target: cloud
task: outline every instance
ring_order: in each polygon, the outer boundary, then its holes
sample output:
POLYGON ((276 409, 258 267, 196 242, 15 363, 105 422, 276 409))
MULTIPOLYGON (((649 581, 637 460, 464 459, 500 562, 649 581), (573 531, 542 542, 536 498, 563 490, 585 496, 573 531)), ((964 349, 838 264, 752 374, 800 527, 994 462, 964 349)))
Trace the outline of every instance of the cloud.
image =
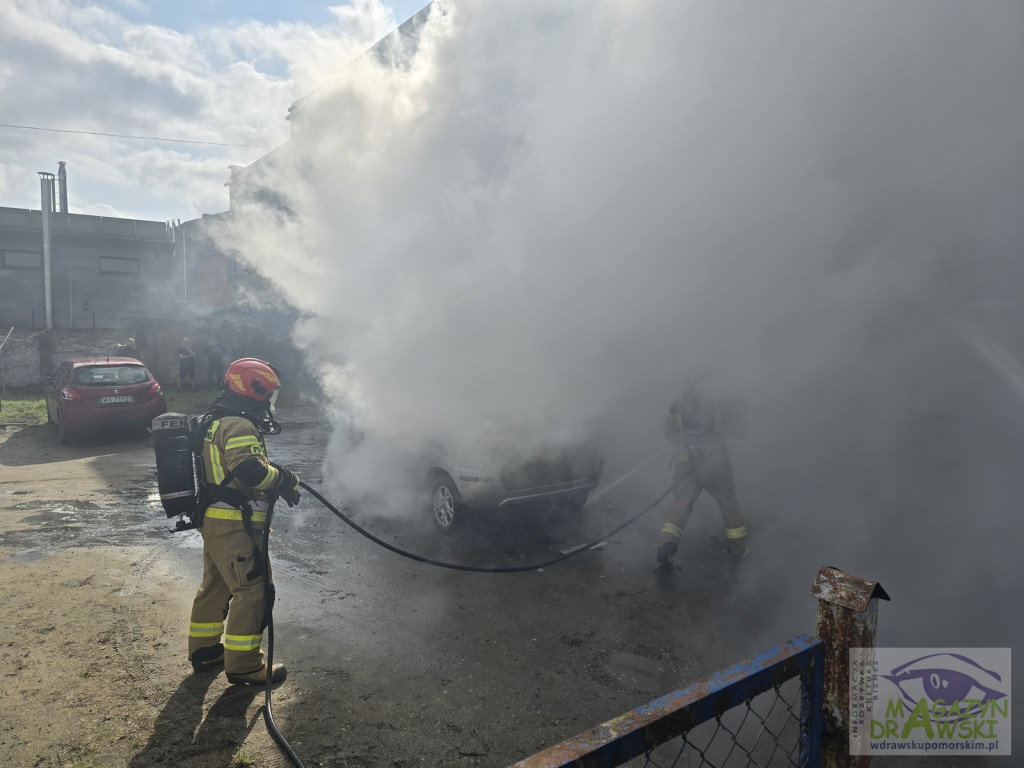
POLYGON ((336 21, 319 29, 302 23, 246 23, 178 31, 149 24, 131 24, 113 8, 50 0, 36 4, 17 0, 0 8, 0 45, 4 49, 3 65, 17 75, 0 79, 0 106, 9 124, 264 147, 218 147, 0 128, 6 138, 0 156, 14 180, 24 177, 25 183, 8 190, 0 204, 39 207, 35 189, 35 171, 67 161, 70 182, 80 193, 69 201, 73 211, 85 206, 110 204, 133 215, 151 218, 189 218, 227 208, 225 188, 230 164, 247 164, 288 137, 287 107, 333 68, 352 59, 386 29, 387 11, 375 0, 364 0, 336 12, 336 21), (163 155, 165 171, 186 158, 174 180, 165 186, 145 175, 155 154, 163 155), (87 169, 116 166, 120 177, 115 186, 93 186, 87 169), (87 193, 111 195, 109 199, 91 199, 87 193))

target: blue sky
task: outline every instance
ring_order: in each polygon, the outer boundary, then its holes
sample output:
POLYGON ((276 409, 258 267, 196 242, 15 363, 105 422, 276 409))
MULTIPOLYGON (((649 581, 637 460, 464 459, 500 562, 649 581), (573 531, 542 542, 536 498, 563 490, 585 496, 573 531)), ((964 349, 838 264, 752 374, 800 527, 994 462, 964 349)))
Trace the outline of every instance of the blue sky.
MULTIPOLYGON (((332 3, 315 0, 294 0, 290 2, 278 0, 252 0, 245 2, 238 0, 183 0, 179 2, 160 1, 140 3, 125 3, 121 12, 125 18, 135 23, 148 23, 183 31, 192 31, 200 27, 229 22, 256 20, 267 23, 280 22, 301 22, 313 25, 323 25, 329 23, 332 17, 328 9, 330 5, 342 5, 338 2, 332 3)), ((396 0, 383 3, 392 9, 396 20, 402 22, 427 4, 427 0, 396 0)), ((118 3, 108 3, 112 7, 118 7, 118 3)))
POLYGON ((227 209, 228 166, 247 165, 288 138, 287 108, 422 7, 426 0, 351 0, 347 2, 280 2, 125 0, 91 3, 74 0, 10 0, 0 5, 0 199, 0 207, 39 208, 38 171, 56 172, 58 161, 66 161, 71 212, 157 220, 190 219, 227 209))

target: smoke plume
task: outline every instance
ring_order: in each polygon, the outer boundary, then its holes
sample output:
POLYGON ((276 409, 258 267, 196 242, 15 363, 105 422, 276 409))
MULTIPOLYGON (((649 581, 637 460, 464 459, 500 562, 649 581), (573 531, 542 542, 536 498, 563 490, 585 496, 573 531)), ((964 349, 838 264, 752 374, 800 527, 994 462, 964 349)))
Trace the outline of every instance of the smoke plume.
POLYGON ((248 170, 248 187, 273 191, 238 207, 224 241, 275 281, 291 302, 310 313, 297 338, 315 362, 345 430, 339 430, 330 476, 372 485, 388 474, 349 444, 354 433, 411 443, 430 436, 471 439, 497 424, 534 439, 552 432, 601 431, 616 471, 626 471, 662 445, 660 422, 686 374, 700 371, 748 398, 753 433, 736 452, 741 492, 777 524, 821 530, 825 549, 856 563, 885 535, 910 536, 943 520, 932 496, 952 476, 971 480, 956 493, 985 508, 1005 506, 1007 433, 1022 426, 1019 366, 1023 348, 1013 287, 1021 285, 1024 113, 1024 13, 1016 4, 967 4, 940 0, 843 4, 790 0, 765 3, 437 0, 417 33, 334 72, 293 111, 293 141, 248 170), (905 491, 912 472, 928 493, 905 491))

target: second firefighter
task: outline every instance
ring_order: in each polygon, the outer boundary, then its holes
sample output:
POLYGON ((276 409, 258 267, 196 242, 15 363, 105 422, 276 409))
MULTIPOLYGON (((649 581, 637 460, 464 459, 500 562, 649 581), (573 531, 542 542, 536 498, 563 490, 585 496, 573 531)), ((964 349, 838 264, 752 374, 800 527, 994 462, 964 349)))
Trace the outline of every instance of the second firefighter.
POLYGON ((684 530, 699 496, 705 491, 716 500, 724 520, 726 545, 731 554, 741 557, 747 555, 747 531, 734 486, 732 466, 726 442, 728 437, 743 437, 746 433, 746 416, 743 408, 734 400, 712 398, 698 389, 693 380, 687 380, 680 398, 673 402, 666 417, 664 432, 666 438, 676 446, 672 492, 674 500, 661 531, 656 560, 663 567, 670 568, 684 530))

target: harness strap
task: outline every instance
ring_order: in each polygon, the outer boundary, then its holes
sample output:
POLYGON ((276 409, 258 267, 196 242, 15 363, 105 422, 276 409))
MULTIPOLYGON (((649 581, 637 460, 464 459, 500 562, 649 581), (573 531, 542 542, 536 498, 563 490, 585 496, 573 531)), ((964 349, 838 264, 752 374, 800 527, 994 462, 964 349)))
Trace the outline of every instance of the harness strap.
MULTIPOLYGON (((251 581, 265 572, 262 556, 259 547, 259 538, 253 526, 254 514, 250 499, 237 489, 226 487, 235 477, 233 471, 229 470, 226 476, 219 484, 215 485, 208 483, 204 484, 209 495, 205 507, 205 514, 215 519, 240 519, 247 534, 253 543, 254 563, 253 569, 245 576, 251 581), (226 514, 222 516, 217 513, 218 508, 208 506, 213 502, 223 502, 237 508, 238 518, 235 510, 223 510, 226 514)), ((263 513, 261 522, 269 522, 267 513, 263 513)))

